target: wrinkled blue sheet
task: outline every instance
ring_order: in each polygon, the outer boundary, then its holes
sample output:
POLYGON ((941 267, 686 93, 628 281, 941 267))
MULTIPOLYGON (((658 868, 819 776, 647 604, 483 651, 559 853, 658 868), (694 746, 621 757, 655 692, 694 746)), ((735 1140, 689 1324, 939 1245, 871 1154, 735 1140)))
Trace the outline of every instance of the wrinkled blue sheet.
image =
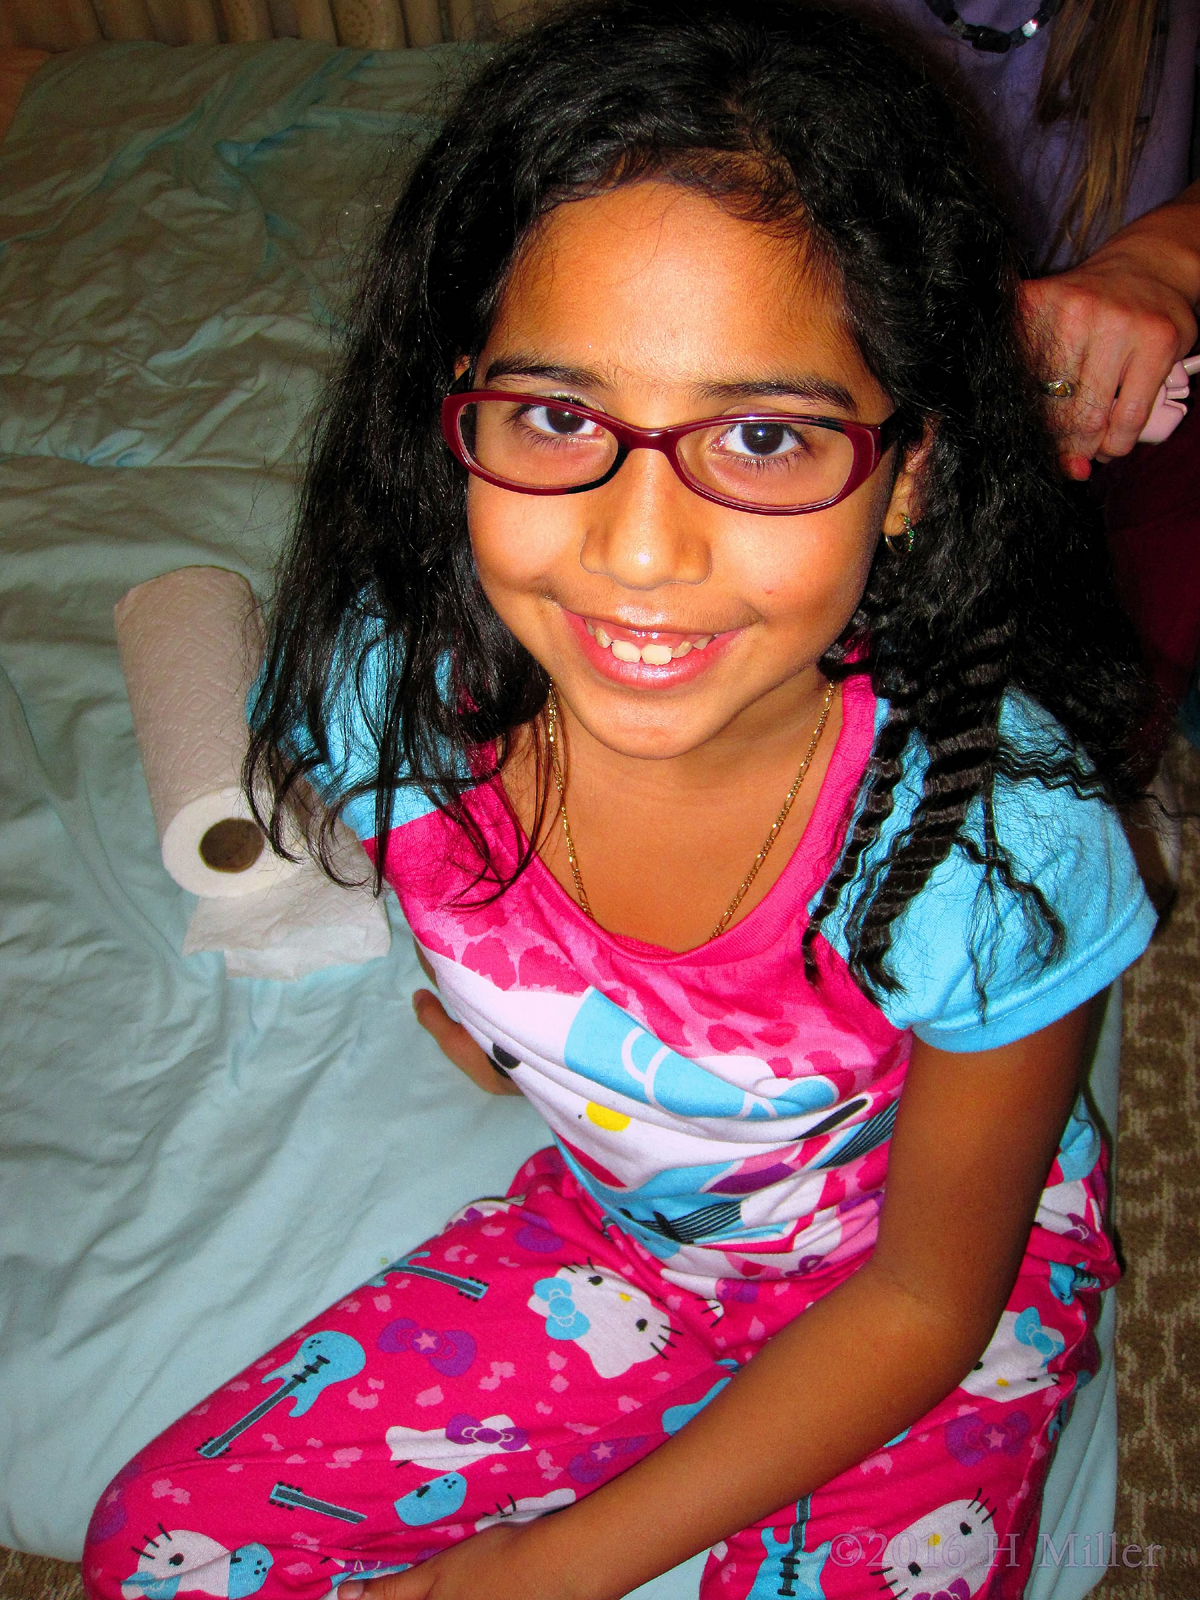
POLYGON ((33 80, 0 155, 0 1119, 0 1542, 66 1558, 78 1555, 90 1506, 111 1474, 150 1436, 263 1349, 436 1227, 466 1198, 503 1187, 546 1130, 522 1102, 484 1098, 443 1061, 412 1019, 408 999, 419 977, 393 901, 396 941, 387 959, 286 984, 225 979, 220 956, 179 956, 192 901, 163 871, 115 648, 111 607, 129 586, 186 563, 215 562, 243 572, 261 593, 287 524, 305 423, 346 291, 348 262, 430 123, 417 108, 456 59, 451 51, 371 55, 294 43, 211 50, 125 45, 55 59, 33 80))
MULTIPOLYGON (((132 585, 184 564, 214 562, 243 572, 261 593, 286 528, 309 409, 329 356, 353 258, 430 126, 429 94, 460 68, 455 50, 372 55, 295 42, 213 49, 118 45, 56 57, 33 79, 0 155, 0 1387, 0 1543, 77 1558, 91 1505, 110 1476, 145 1441, 249 1360, 438 1226, 468 1197, 499 1190, 547 1132, 523 1101, 485 1099, 441 1060, 408 1008, 418 972, 393 901, 394 947, 388 959, 284 984, 226 979, 219 956, 179 956, 192 901, 162 870, 113 638, 112 605, 132 585)), ((646 1600, 678 1600, 695 1593, 701 1557, 643 1590, 646 1600)), ((1112 1458, 1111 1423, 1097 1430, 1102 1466, 1112 1458)))

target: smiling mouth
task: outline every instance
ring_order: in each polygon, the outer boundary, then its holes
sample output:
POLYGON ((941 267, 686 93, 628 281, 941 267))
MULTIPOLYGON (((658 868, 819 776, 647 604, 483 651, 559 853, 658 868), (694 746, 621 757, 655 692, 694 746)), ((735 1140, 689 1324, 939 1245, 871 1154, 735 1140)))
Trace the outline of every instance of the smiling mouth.
POLYGON ((640 630, 596 622, 583 618, 587 631, 601 648, 610 651, 614 658, 628 664, 643 664, 653 666, 664 666, 687 655, 693 650, 704 650, 716 635, 709 633, 690 634, 671 630, 653 629, 640 630))

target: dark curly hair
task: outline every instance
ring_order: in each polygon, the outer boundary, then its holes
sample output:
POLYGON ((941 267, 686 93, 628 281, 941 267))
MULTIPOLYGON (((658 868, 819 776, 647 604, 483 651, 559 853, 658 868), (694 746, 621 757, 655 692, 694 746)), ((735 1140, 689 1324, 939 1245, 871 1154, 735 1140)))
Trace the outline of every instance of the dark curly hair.
MULTIPOLYGON (((337 692, 358 692, 378 746, 378 769, 345 783, 334 805, 370 793, 382 847, 397 790, 411 784, 456 819, 474 845, 483 895, 507 887, 463 801, 468 789, 505 765, 514 731, 540 717, 548 677, 489 607, 474 570, 466 521, 466 475, 441 441, 437 415, 459 359, 481 352, 516 255, 537 221, 560 203, 652 175, 704 190, 741 215, 784 228, 839 281, 860 352, 896 408, 907 445, 934 427, 917 542, 906 560, 880 548, 855 617, 821 663, 833 678, 864 671, 889 709, 867 770, 845 849, 806 932, 806 959, 819 926, 861 871, 847 925, 852 972, 870 993, 896 986, 886 962, 894 922, 954 847, 981 865, 988 893, 1016 896, 1036 955, 1053 960, 1065 934, 1036 885, 1019 881, 994 824, 996 781, 1029 780, 1118 801, 1134 792, 1121 754, 1144 706, 1143 678, 1094 527, 1058 471, 1016 311, 1019 265, 1001 209, 980 177, 960 117, 903 41, 846 10, 785 0, 598 0, 558 10, 496 51, 474 78, 416 167, 368 262, 342 365, 318 423, 292 544, 282 564, 246 775, 252 793, 266 781, 275 800, 268 828, 280 845, 284 804, 303 778, 330 762, 329 708, 337 692), (998 732, 1002 697, 1020 689, 1057 718, 1068 738, 1035 754, 1009 747, 998 732), (868 873, 862 855, 878 838, 914 740, 928 755, 916 812, 868 873), (367 706, 363 663, 373 649, 385 667, 367 706)), ((539 737, 539 794, 545 807, 546 763, 539 737)), ((535 847, 521 838, 519 872, 535 847)))

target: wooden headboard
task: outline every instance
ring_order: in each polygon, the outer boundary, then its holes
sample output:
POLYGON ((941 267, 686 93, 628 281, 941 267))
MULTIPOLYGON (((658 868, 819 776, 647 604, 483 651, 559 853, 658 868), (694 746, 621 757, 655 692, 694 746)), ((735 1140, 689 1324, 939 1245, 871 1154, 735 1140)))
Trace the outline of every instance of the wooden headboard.
POLYGON ((254 42, 279 37, 303 37, 360 48, 397 49, 474 38, 493 31, 522 6, 522 0, 0 0, 0 46, 24 46, 56 52, 103 41, 152 40, 171 45, 254 42))

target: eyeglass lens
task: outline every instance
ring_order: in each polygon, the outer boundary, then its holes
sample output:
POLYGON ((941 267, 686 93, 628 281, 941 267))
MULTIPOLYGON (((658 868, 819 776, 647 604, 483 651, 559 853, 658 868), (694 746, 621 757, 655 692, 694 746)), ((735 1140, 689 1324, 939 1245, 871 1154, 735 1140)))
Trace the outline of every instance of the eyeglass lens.
MULTIPOLYGON (((792 507, 818 504, 836 497, 849 479, 854 465, 854 447, 846 434, 797 419, 722 420, 684 435, 678 442, 678 460, 685 476, 696 486, 747 506, 792 507)), ((610 470, 619 448, 617 438, 597 421, 545 403, 514 399, 477 401, 463 408, 459 427, 469 455, 489 474, 521 488, 564 491, 596 482, 610 470)))

